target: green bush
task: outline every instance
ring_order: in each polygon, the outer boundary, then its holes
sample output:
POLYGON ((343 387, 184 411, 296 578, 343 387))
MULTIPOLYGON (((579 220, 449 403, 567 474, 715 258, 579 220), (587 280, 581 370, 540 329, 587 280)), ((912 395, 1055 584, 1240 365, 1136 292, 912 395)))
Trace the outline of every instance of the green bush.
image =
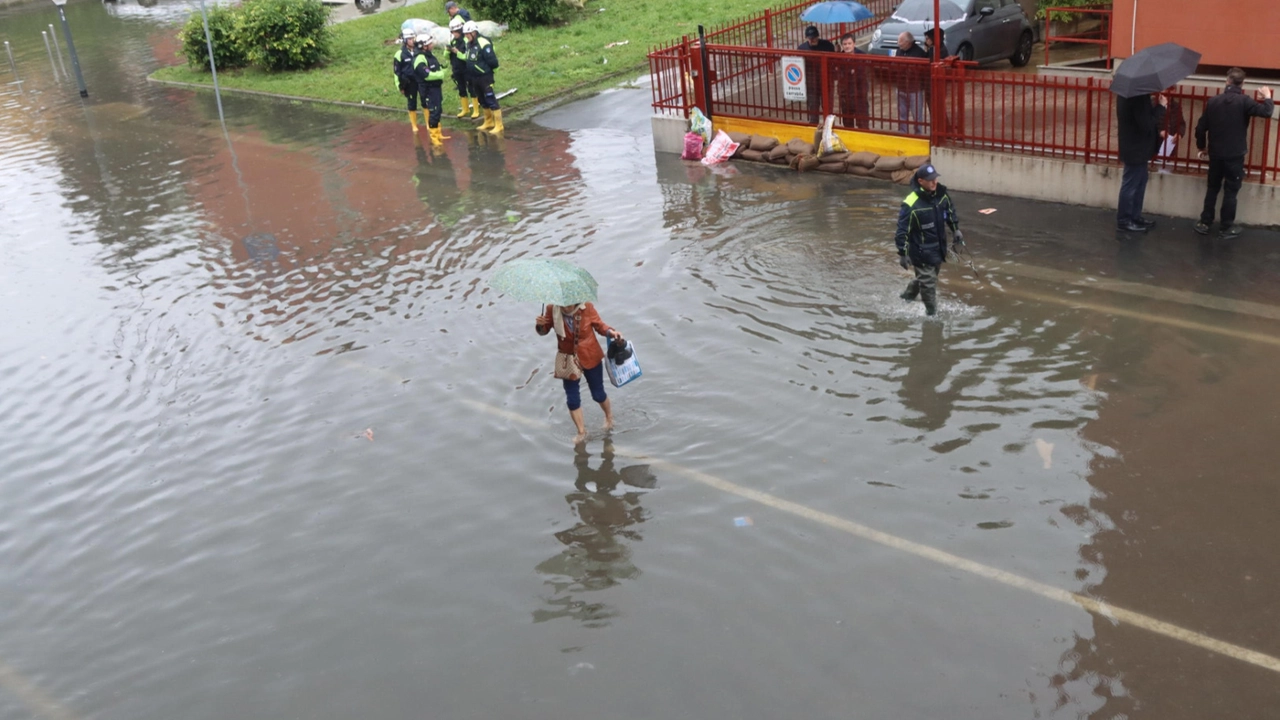
POLYGON ((509 25, 514 30, 555 23, 563 19, 566 13, 567 7, 564 0, 471 0, 473 16, 492 20, 509 25))
POLYGON ((331 51, 331 30, 328 23, 330 10, 318 0, 247 0, 239 7, 236 37, 249 63, 270 71, 299 70, 314 66, 328 59, 331 51))
MULTIPOLYGON (((209 37, 212 42, 215 63, 218 68, 232 68, 241 67, 246 64, 246 59, 236 36, 237 9, 230 6, 212 6, 208 11, 209 37)), ((197 12, 192 14, 178 34, 181 45, 180 54, 185 56, 189 66, 195 69, 210 69, 207 43, 201 14, 197 12)))

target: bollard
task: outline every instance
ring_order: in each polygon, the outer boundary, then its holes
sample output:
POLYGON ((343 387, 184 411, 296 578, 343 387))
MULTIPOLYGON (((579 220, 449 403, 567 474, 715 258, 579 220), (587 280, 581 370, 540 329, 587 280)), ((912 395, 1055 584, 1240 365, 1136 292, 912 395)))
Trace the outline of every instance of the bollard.
POLYGON ((64 79, 69 79, 62 57, 61 49, 57 37, 57 35, 52 24, 48 24, 48 34, 52 37, 53 43, 61 70, 64 79))
POLYGON ((74 45, 69 25, 64 10, 67 0, 53 0, 58 9, 61 22, 67 44, 72 61, 80 96, 83 98, 88 96, 88 92, 83 77, 77 54, 74 45))
POLYGON ((6 51, 15 80, 14 84, 18 86, 19 91, 23 94, 25 94, 25 90, 21 79, 18 73, 9 41, 5 40, 4 43, 6 51))
POLYGON ((58 70, 49 41, 48 33, 42 29, 42 36, 51 64, 52 72, 56 83, 59 81, 58 70))

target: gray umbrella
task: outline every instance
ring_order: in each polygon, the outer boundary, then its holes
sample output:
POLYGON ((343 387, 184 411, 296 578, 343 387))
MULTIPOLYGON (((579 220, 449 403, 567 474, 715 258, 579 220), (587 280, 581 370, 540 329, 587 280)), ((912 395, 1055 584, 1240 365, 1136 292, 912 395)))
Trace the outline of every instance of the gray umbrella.
POLYGON ((1127 98, 1164 91, 1194 73, 1200 61, 1201 54, 1174 43, 1164 43, 1143 49, 1124 61, 1116 71, 1110 89, 1116 95, 1127 98))

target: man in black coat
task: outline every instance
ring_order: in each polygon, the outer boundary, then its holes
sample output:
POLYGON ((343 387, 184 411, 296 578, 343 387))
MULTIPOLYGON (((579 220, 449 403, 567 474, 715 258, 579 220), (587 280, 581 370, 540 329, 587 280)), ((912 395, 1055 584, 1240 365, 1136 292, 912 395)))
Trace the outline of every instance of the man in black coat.
POLYGON ((1208 187, 1200 220, 1193 228, 1199 233, 1207 236, 1213 222, 1219 190, 1225 188, 1221 210, 1221 238, 1236 238, 1242 233, 1234 223, 1237 205, 1237 195, 1243 183, 1245 156, 1248 150, 1248 128, 1253 117, 1271 118, 1274 107, 1271 88, 1263 87, 1264 101, 1260 103, 1244 94, 1242 87, 1245 77, 1244 70, 1233 68, 1227 72, 1228 83, 1224 92, 1209 100, 1195 130, 1195 139, 1200 158, 1205 159, 1208 144, 1208 187))
POLYGON ((1134 97, 1117 99, 1118 134, 1119 154, 1124 167, 1118 203, 1117 226, 1119 230, 1130 232, 1145 232, 1155 225, 1154 221, 1146 220, 1142 215, 1146 187, 1148 179, 1148 162, 1158 149, 1161 141, 1159 133, 1161 122, 1166 111, 1168 100, 1164 94, 1156 95, 1157 103, 1153 103, 1151 95, 1144 94, 1134 97))
MULTIPOLYGON (((809 114, 809 122, 816 125, 821 119, 822 100, 823 96, 822 73, 822 63, 813 58, 805 58, 806 103, 809 114)), ((816 26, 811 25, 805 28, 804 34, 805 40, 798 46, 797 50, 816 52, 836 52, 836 46, 830 41, 820 37, 820 32, 816 26)))

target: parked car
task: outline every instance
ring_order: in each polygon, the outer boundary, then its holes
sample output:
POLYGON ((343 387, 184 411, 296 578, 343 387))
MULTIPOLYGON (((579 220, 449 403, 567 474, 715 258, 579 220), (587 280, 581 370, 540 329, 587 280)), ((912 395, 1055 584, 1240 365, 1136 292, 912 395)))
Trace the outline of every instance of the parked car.
MULTIPOLYGON (((947 55, 956 55, 962 59, 987 64, 1007 59, 1015 66, 1022 67, 1030 61, 1034 39, 1033 28, 1018 0, 939 0, 941 23, 947 55)), ((895 55, 899 34, 910 31, 922 45, 926 30, 934 28, 933 14, 934 0, 905 0, 874 32, 868 49, 872 54, 895 55)))

